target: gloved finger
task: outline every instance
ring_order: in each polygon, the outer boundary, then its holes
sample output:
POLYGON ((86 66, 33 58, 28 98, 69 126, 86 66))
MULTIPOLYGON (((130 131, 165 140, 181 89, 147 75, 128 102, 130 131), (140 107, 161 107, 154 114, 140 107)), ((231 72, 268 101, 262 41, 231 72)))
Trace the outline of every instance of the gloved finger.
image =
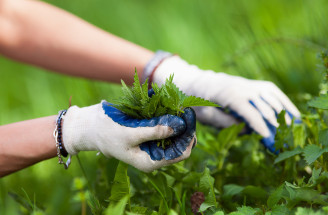
POLYGON ((256 99, 253 99, 252 101, 255 106, 266 120, 268 120, 269 123, 277 127, 280 125, 278 124, 275 112, 272 108, 272 107, 268 105, 265 101, 260 98, 256 99))
POLYGON ((282 104, 288 112, 289 111, 294 117, 299 118, 300 118, 300 113, 296 106, 292 103, 288 97, 279 89, 276 85, 272 84, 271 87, 272 92, 276 97, 282 104))
POLYGON ((188 108, 184 109, 184 112, 181 117, 186 123, 186 129, 184 133, 172 139, 172 144, 167 147, 164 151, 165 156, 165 160, 171 160, 176 158, 182 156, 183 153, 187 148, 190 144, 193 139, 195 141, 191 144, 193 144, 193 148, 196 145, 197 141, 196 137, 195 139, 196 121, 196 116, 194 110, 191 108, 188 108))
POLYGON ((197 119, 201 122, 205 124, 207 124, 213 126, 217 128, 227 127, 231 126, 240 122, 236 118, 229 114, 224 112, 221 110, 217 108, 213 107, 194 107, 193 109, 195 110, 197 119))
POLYGON ((150 172, 165 166, 176 163, 183 160, 187 159, 190 155, 195 141, 196 143, 196 137, 194 137, 190 142, 188 146, 184 152, 183 151, 182 155, 174 159, 170 160, 160 159, 162 160, 154 160, 149 156, 148 152, 141 150, 140 149, 136 147, 131 150, 135 160, 138 160, 138 162, 130 162, 129 164, 140 170, 144 172, 150 172))
POLYGON ((259 134, 264 137, 268 137, 270 136, 270 132, 266 124, 262 115, 251 103, 247 102, 242 104, 239 103, 230 105, 230 109, 234 111, 243 118, 249 127, 259 134))
MULTIPOLYGON (((263 100, 269 104, 275 111, 276 113, 276 118, 280 112, 285 109, 278 99, 273 95, 271 93, 271 95, 267 93, 261 96, 263 100)), ((295 118, 295 123, 300 123, 301 121, 287 110, 286 109, 285 120, 287 125, 290 125, 293 119, 295 118)))
POLYGON ((272 94, 267 93, 263 93, 262 95, 261 93, 261 98, 271 106, 274 110, 277 116, 284 108, 280 101, 272 94))
POLYGON ((172 138, 170 138, 171 144, 164 149, 160 146, 157 145, 157 141, 151 141, 145 142, 140 145, 140 150, 147 152, 151 159, 155 161, 159 161, 163 159, 168 160, 172 160, 183 155, 186 150, 190 144, 195 145, 196 143, 195 133, 196 125, 196 117, 194 111, 190 108, 186 108, 184 114, 180 117, 186 122, 186 128, 183 134, 172 138))
POLYGON ((112 120, 122 126, 129 128, 134 128, 132 129, 125 129, 127 136, 131 136, 132 140, 130 142, 134 145, 138 145, 143 142, 153 140, 157 140, 179 135, 185 131, 186 127, 185 121, 181 118, 177 116, 170 115, 166 115, 149 119, 136 119, 127 115, 121 111, 114 107, 109 103, 105 101, 102 102, 102 107, 106 115, 112 120))

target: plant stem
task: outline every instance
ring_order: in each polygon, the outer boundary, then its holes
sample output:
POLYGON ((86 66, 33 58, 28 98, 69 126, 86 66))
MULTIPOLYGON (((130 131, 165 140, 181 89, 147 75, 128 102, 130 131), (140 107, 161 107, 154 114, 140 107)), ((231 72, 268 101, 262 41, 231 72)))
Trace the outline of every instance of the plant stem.
POLYGON ((83 174, 85 179, 87 182, 88 189, 93 193, 93 191, 90 183, 88 179, 85 171, 80 160, 78 155, 76 155, 79 165, 80 168, 83 174))

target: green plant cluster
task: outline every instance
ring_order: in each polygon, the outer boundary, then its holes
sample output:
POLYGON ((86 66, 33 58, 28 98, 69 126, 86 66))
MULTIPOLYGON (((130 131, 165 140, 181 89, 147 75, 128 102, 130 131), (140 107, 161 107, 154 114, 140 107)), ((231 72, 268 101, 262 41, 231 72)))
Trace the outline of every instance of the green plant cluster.
MULTIPOLYGON (((73 189, 76 193, 73 199, 76 204, 80 204, 82 214, 107 215, 157 215, 161 214, 180 215, 194 214, 217 215, 323 215, 328 213, 328 122, 326 94, 323 94, 309 102, 309 111, 302 116, 302 123, 293 123, 290 127, 285 122, 285 111, 281 112, 278 117, 279 126, 277 130, 275 147, 281 151, 278 155, 273 154, 264 149, 260 142, 261 137, 255 134, 239 136, 245 124, 234 125, 221 131, 199 124, 197 129, 198 145, 193 151, 191 158, 184 161, 147 174, 139 171, 119 161, 102 157, 98 158, 98 166, 97 177, 90 180, 86 174, 80 178, 75 178, 73 182, 73 189)), ((12 197, 28 211, 38 214, 46 214, 45 209, 34 200, 34 203, 24 190, 24 197, 11 193, 12 197)))
POLYGON ((199 97, 191 96, 186 96, 183 92, 179 90, 173 82, 173 76, 172 74, 160 88, 155 82, 151 84, 153 92, 153 96, 148 94, 149 85, 148 83, 148 79, 141 85, 137 72, 135 71, 133 87, 129 88, 122 79, 122 97, 117 100, 113 106, 130 116, 139 119, 149 119, 155 117, 162 116, 168 114, 180 116, 184 109, 188 107, 197 106, 211 106, 218 107, 218 105, 212 102, 199 97))
MULTIPOLYGON (((149 95, 148 85, 148 79, 141 85, 137 72, 135 71, 133 87, 129 88, 122 79, 121 81, 122 85, 122 97, 117 100, 113 106, 118 109, 130 116, 139 119, 150 119, 154 117, 162 116, 168 114, 179 116, 183 113, 185 108, 195 106, 209 106, 218 107, 218 105, 212 102, 199 97, 191 96, 187 96, 181 91, 176 86, 173 82, 173 76, 172 74, 160 88, 155 82, 151 84, 153 90, 152 95, 149 95)), ((158 140, 157 145, 165 149, 165 147, 171 144, 170 138, 166 139, 158 140)))
MULTIPOLYGON (((45 1, 69 11, 103 29, 151 50, 163 49, 179 54, 184 59, 200 67, 253 79, 270 80, 279 86, 301 110, 304 116, 301 125, 294 125, 290 135, 285 136, 295 147, 281 149, 282 154, 292 151, 299 146, 303 152, 276 163, 276 155, 268 154, 255 135, 239 136, 234 134, 235 126, 221 131, 222 135, 208 126, 197 125, 198 145, 194 148, 190 158, 183 162, 160 170, 149 175, 118 163, 118 160, 95 156, 93 152, 79 153, 87 177, 82 173, 75 156, 68 171, 56 164, 56 158, 41 162, 26 169, 0 179, 0 214, 43 214, 52 215, 65 214, 76 215, 99 214, 155 214, 166 213, 166 203, 169 209, 169 214, 192 214, 191 197, 200 192, 214 196, 218 206, 209 207, 203 214, 279 214, 316 215, 327 214, 327 207, 315 200, 327 195, 327 182, 323 178, 327 171, 324 167, 326 151, 310 165, 305 160, 305 148, 312 144, 324 149, 322 135, 319 143, 319 132, 327 128, 328 120, 327 110, 309 107, 306 102, 321 92, 319 105, 324 108, 327 85, 319 85, 322 78, 320 73, 314 71, 316 53, 328 46, 327 39, 328 32, 327 17, 328 4, 325 0, 225 1, 193 1, 187 0, 173 1, 128 0, 124 1, 104 0, 95 1, 85 0, 47 0, 45 1), (122 189, 120 200, 114 201, 112 197, 115 193, 119 193, 115 187, 122 189), (318 173, 322 169, 315 186, 310 178, 318 173), (268 200, 271 195, 281 197, 277 203, 271 197, 268 205, 268 200), (214 194, 207 191, 213 186, 214 194), (273 195, 276 190, 280 191, 273 195)), ((73 94, 73 103, 82 107, 97 103, 104 98, 111 99, 120 95, 121 89, 117 85, 62 76, 54 73, 47 73, 37 68, 22 64, 0 57, 0 110, 0 121, 2 125, 23 120, 54 114, 61 108, 67 107, 67 99, 73 94)), ((281 126, 280 133, 285 129, 281 126)))

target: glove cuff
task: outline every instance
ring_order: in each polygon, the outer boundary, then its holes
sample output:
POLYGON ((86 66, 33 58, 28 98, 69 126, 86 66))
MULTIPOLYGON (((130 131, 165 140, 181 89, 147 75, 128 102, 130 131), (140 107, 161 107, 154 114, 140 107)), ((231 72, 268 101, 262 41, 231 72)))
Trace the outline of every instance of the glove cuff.
POLYGON ((63 143, 65 148, 69 154, 74 155, 81 151, 89 151, 98 150, 94 143, 93 145, 92 137, 94 133, 92 129, 94 128, 95 120, 93 119, 97 119, 98 108, 102 109, 101 108, 101 104, 91 106, 82 108, 76 107, 78 106, 73 106, 69 108, 66 114, 63 118, 63 143))
POLYGON ((167 58, 173 56, 171 53, 160 50, 158 50, 152 58, 148 62, 144 68, 142 76, 142 83, 144 83, 148 77, 148 79, 151 79, 153 73, 159 65, 162 62, 167 58))

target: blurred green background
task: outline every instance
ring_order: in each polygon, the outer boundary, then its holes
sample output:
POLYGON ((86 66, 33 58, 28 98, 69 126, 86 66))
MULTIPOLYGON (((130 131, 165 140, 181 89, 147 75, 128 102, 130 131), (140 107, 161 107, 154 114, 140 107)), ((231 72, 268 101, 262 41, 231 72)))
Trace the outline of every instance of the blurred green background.
MULTIPOLYGON (((48 2, 70 12, 107 31, 152 50, 160 49, 177 53, 189 62, 197 65, 201 68, 225 72, 250 78, 270 80, 276 83, 302 110, 304 103, 304 98, 318 93, 321 76, 316 70, 316 56, 319 51, 327 46, 328 25, 326 18, 328 2, 324 0, 299 0, 249 1, 245 0, 231 1, 172 0, 162 1, 141 0, 137 1, 131 0, 118 1, 108 0, 52 0, 48 2)), ((120 86, 64 76, 30 66, 17 63, 0 56, 0 125, 28 119, 57 114, 57 111, 67 107, 69 97, 73 96, 73 105, 85 106, 97 103, 102 99, 110 100, 118 97, 120 86)), ((81 214, 80 204, 74 202, 75 191, 71 189, 73 178, 83 176, 75 157, 69 170, 65 171, 55 158, 0 179, 0 214, 18 214, 20 206, 8 195, 8 191, 24 195, 24 189, 31 199, 36 198, 49 214, 81 214)), ((97 157, 95 152, 85 152, 80 155, 88 176, 92 179, 96 176, 97 157)))

